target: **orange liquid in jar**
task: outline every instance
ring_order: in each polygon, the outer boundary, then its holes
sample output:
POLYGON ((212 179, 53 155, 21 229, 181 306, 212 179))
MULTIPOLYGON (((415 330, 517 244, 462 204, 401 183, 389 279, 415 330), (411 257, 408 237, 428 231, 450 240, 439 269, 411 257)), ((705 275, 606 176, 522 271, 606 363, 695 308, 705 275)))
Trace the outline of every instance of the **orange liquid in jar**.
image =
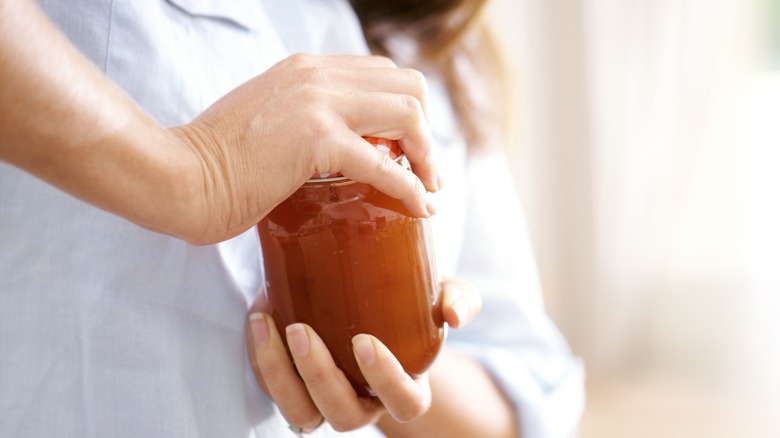
POLYGON ((323 340, 335 361, 360 396, 369 396, 371 392, 354 358, 351 340, 354 335, 364 333, 376 336, 398 359, 407 373, 414 377, 424 372, 433 362, 442 344, 445 333, 439 298, 439 289, 427 220, 410 216, 400 202, 365 184, 343 180, 334 182, 309 182, 278 206, 257 225, 263 250, 268 308, 282 334, 287 325, 296 322, 308 323, 323 340))

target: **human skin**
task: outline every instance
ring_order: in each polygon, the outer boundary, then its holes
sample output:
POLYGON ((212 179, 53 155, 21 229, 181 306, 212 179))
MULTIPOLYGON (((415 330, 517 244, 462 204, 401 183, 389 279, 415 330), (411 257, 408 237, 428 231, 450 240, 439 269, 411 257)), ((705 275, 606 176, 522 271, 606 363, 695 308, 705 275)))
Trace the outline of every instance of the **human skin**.
MULTIPOLYGON (((313 174, 339 172, 352 179, 370 184, 401 201, 411 213, 426 217, 434 212, 424 193, 437 190, 440 184, 431 156, 431 138, 425 114, 426 91, 423 76, 414 70, 399 69, 387 58, 354 56, 326 57, 299 55, 288 58, 225 96, 190 123, 169 129, 160 126, 82 55, 59 32, 30 0, 0 0, 0 160, 16 166, 68 193, 144 227, 200 245, 223 241, 249 228, 313 174), (415 173, 409 173, 363 142, 362 135, 399 139, 415 173)), ((441 394, 440 385, 468 389, 437 377, 436 370, 467 363, 478 383, 487 377, 478 365, 445 352, 429 376, 412 381, 376 338, 359 334, 354 340, 356 351, 365 353, 359 364, 382 403, 361 398, 334 399, 328 390, 345 391, 346 381, 341 381, 310 327, 296 326, 288 330, 288 339, 302 335, 310 348, 295 361, 303 380, 297 377, 285 351, 277 369, 284 373, 268 391, 294 425, 311 428, 325 418, 339 430, 346 430, 376 421, 390 434, 395 420, 406 422, 402 434, 424 429, 418 425, 454 425, 465 417, 460 407, 442 411, 438 403, 431 408, 431 394, 441 394), (290 394, 279 385, 292 382, 290 394), (320 389, 315 388, 317 378, 323 378, 320 389)), ((478 298, 469 291, 451 292, 453 286, 443 286, 445 318, 452 327, 462 326, 478 312, 478 298)), ((261 376, 275 371, 267 362, 281 359, 279 335, 270 323, 268 347, 255 370, 261 376)), ((502 401, 500 393, 494 386, 480 385, 461 399, 502 401)), ((271 321, 254 316, 251 327, 271 321)))
MULTIPOLYGON (((252 310, 247 328, 249 356, 256 379, 266 394, 274 400, 289 423, 306 431, 314 430, 325 420, 337 431, 350 431, 374 422, 387 436, 410 437, 448 436, 455 437, 518 437, 517 424, 510 404, 482 367, 472 359, 444 348, 429 372, 414 380, 406 374, 397 360, 376 337, 366 334, 356 335, 352 340, 356 360, 365 378, 376 394, 376 398, 359 398, 343 373, 338 369, 322 341, 310 326, 298 323, 287 326, 285 335, 294 361, 291 361, 271 316, 263 313, 264 304, 261 299, 252 310)), ((481 306, 480 294, 472 283, 450 278, 441 282, 442 310, 445 321, 454 329, 462 328, 479 313, 481 306)))
POLYGON ((0 117, 0 159, 22 169, 83 200, 151 230, 174 236, 198 245, 216 243, 246 231, 314 174, 339 172, 352 179, 367 183, 402 201, 412 214, 427 217, 434 211, 426 199, 426 191, 436 191, 440 185, 431 155, 431 135, 425 112, 426 87, 423 76, 415 70, 397 68, 393 62, 383 57, 294 55, 233 90, 191 122, 168 130, 152 119, 76 49, 30 0, 0 0, 0 117), (362 135, 398 139, 413 167, 411 174, 362 140, 362 135))

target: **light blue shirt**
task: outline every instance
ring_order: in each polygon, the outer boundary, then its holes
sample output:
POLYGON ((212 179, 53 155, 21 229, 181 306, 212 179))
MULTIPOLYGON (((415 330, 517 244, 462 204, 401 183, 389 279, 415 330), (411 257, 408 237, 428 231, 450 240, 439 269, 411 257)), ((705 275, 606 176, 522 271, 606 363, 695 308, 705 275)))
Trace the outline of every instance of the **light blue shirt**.
MULTIPOLYGON (((244 332, 246 313, 262 280, 257 236, 253 230, 222 244, 199 248, 146 230, 82 202, 11 166, 0 165, 0 437, 293 437, 277 408, 258 388, 246 358, 244 332)), ((441 83, 432 78, 431 91, 434 135, 439 144, 437 154, 447 188, 436 196, 435 238, 440 272, 474 281, 483 293, 484 311, 467 329, 450 331, 448 345, 472 355, 483 364, 516 407, 523 437, 559 437, 573 434, 583 406, 583 369, 544 312, 536 269, 522 216, 503 155, 490 155, 468 160, 441 83)), ((44 11, 79 49, 143 108, 166 127, 186 123, 227 92, 295 51, 322 53, 367 53, 360 28, 347 2, 320 0, 133 0, 39 1, 44 11)), ((360 437, 377 435, 376 428, 370 427, 350 433, 360 437)), ((313 436, 340 435, 325 426, 313 436)))

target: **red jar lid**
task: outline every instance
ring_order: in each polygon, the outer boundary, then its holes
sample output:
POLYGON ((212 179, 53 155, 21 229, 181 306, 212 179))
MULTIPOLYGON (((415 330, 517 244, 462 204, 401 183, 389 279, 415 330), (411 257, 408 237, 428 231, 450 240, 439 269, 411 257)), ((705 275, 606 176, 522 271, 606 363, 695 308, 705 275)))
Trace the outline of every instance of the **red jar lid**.
MULTIPOLYGON (((393 160, 398 161, 403 154, 403 152, 400 146, 396 140, 390 140, 382 138, 372 137, 363 137, 367 142, 373 145, 378 149, 388 155, 393 160)), ((309 181, 311 182, 331 180, 345 179, 347 178, 339 173, 328 174, 327 172, 322 174, 316 174, 311 177, 309 181)))

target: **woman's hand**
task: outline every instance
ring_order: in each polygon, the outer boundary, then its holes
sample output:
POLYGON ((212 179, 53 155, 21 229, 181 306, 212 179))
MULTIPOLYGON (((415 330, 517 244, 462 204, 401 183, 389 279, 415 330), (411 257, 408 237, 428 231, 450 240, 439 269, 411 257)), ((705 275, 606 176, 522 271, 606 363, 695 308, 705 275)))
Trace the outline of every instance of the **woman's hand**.
MULTIPOLYGON (((291 362, 272 318, 262 312, 254 312, 250 315, 247 333, 250 360, 258 382, 269 397, 273 399, 292 427, 310 432, 326 420, 336 431, 348 431, 376 422, 385 412, 401 423, 413 420, 424 414, 431 405, 431 392, 427 373, 414 380, 406 374, 395 357, 377 338, 366 334, 357 335, 352 340, 356 360, 369 385, 376 394, 376 398, 360 398, 337 366, 320 338, 310 327, 304 324, 293 324, 287 327, 285 335, 293 358, 291 362)), ((442 309, 445 321, 454 328, 463 327, 480 312, 481 300, 476 288, 467 282, 449 279, 442 282, 442 309)), ((262 308, 261 302, 252 309, 258 310, 262 308)))
POLYGON ((293 55, 232 91, 190 123, 170 130, 159 125, 77 50, 31 1, 0 1, 0 160, 11 164, 91 204, 121 216, 141 226, 198 244, 216 243, 246 231, 313 174, 339 172, 401 200, 411 213, 427 217, 432 211, 426 200, 426 191, 437 191, 439 183, 431 155, 431 137, 425 113, 426 86, 421 72, 398 68, 387 58, 368 56, 335 56, 293 55), (414 170, 408 172, 361 139, 366 135, 399 140, 414 170))
POLYGON ((225 96, 191 123, 172 130, 180 140, 190 145, 202 168, 195 186, 206 188, 197 209, 206 212, 202 237, 193 239, 205 244, 242 232, 258 222, 267 213, 313 175, 339 172, 352 179, 369 184, 402 201, 411 213, 425 217, 433 213, 424 193, 438 190, 439 184, 431 155, 431 135, 425 112, 426 86, 423 76, 417 71, 397 68, 388 58, 372 56, 319 56, 298 54, 284 60, 225 96), (398 140, 412 166, 414 174, 407 171, 363 140, 362 135, 398 140))

